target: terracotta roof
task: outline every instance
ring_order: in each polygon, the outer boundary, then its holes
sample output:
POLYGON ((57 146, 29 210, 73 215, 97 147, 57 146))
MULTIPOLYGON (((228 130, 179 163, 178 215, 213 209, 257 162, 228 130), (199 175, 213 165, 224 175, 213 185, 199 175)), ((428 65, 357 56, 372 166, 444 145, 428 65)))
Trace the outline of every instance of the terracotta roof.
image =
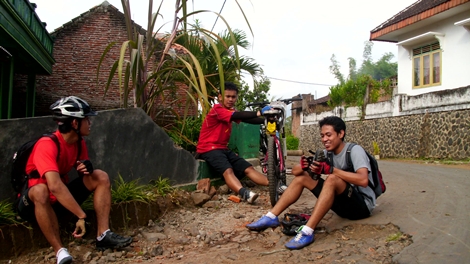
POLYGON ((330 100, 330 96, 328 95, 317 99, 310 102, 309 101, 309 105, 314 105, 323 104, 329 101, 330 100))
MULTIPOLYGON (((123 13, 117 8, 106 1, 104 1, 104 2, 100 4, 95 6, 87 11, 74 18, 70 21, 64 24, 60 27, 54 30, 51 34, 51 35, 55 35, 63 29, 75 26, 83 22, 84 18, 88 17, 93 14, 98 12, 109 11, 122 18, 123 22, 125 21, 125 17, 123 13)), ((146 34, 146 30, 141 26, 134 22, 135 27, 139 32, 140 33, 144 35, 146 34)))
POLYGON ((406 8, 374 29, 371 32, 370 36, 370 40, 376 40, 381 36, 396 30, 403 28, 407 26, 421 21, 465 3, 470 1, 470 0, 419 0, 406 8))

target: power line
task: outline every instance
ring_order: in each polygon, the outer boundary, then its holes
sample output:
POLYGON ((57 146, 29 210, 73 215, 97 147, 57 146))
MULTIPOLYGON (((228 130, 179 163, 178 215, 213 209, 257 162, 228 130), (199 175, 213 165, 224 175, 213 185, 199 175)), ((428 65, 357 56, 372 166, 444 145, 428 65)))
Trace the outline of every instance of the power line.
POLYGON ((290 80, 277 78, 271 77, 269 77, 267 76, 268 79, 271 79, 281 81, 296 83, 303 84, 313 85, 326 86, 333 86, 335 85, 327 84, 311 83, 307 82, 303 82, 290 80))

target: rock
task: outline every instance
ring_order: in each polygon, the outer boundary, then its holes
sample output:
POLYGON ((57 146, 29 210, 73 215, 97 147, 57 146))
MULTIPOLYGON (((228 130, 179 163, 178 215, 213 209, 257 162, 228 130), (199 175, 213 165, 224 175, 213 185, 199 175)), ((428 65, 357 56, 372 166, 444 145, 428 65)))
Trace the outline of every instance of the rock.
POLYGON ((217 191, 215 187, 213 186, 211 186, 209 192, 209 196, 213 197, 216 193, 217 191))
POLYGON ((149 252, 152 257, 159 256, 163 254, 163 247, 161 245, 157 245, 157 246, 151 248, 149 252))
POLYGON ((225 185, 221 185, 218 190, 219 194, 220 194, 224 195, 229 193, 230 191, 230 190, 227 185, 223 184, 225 185))
POLYGON ((204 206, 201 207, 206 208, 215 208, 219 207, 219 204, 221 204, 217 201, 216 201, 210 200, 212 201, 209 201, 202 205, 204 206))
POLYGON ((206 194, 209 194, 211 187, 210 183, 210 179, 209 178, 205 178, 200 180, 199 180, 197 184, 197 190, 201 191, 206 194))
POLYGON ((157 241, 166 239, 168 237, 164 234, 160 233, 158 233, 142 232, 142 234, 146 240, 151 241, 157 241))
POLYGON ((82 260, 85 262, 87 262, 91 260, 91 256, 92 252, 90 251, 89 251, 83 255, 82 260))
POLYGON ((192 192, 194 193, 191 193, 191 197, 193 201, 196 206, 201 206, 208 201, 209 201, 211 197, 207 194, 203 193, 192 192))
POLYGON ((234 212, 232 215, 233 217, 237 219, 244 218, 245 216, 237 212, 234 212))

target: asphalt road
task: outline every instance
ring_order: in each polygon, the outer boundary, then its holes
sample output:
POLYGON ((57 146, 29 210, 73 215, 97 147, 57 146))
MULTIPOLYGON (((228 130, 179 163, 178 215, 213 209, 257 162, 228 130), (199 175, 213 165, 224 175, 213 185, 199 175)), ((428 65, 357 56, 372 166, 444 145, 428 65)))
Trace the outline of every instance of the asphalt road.
POLYGON ((400 227, 403 232, 411 235, 414 242, 393 259, 399 263, 470 263, 470 166, 441 165, 379 160, 379 166, 383 174, 388 189, 377 201, 378 205, 370 218, 357 221, 346 220, 334 215, 328 222, 328 227, 334 229, 355 223, 370 224, 381 224, 392 223, 400 227))

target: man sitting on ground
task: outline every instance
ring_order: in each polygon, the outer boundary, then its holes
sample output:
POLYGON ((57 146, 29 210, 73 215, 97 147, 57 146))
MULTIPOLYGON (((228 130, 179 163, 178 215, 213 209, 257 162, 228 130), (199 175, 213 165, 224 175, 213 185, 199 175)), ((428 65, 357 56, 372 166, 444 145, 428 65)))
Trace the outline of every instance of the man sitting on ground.
POLYGON ((292 173, 295 177, 271 211, 257 221, 250 223, 246 227, 251 230, 260 231, 270 227, 274 228, 280 225, 278 217, 285 209, 298 200, 304 188, 310 190, 317 198, 312 214, 307 223, 299 228, 295 237, 284 245, 289 249, 300 249, 314 242, 314 230, 330 209, 341 217, 355 220, 369 217, 375 206, 375 193, 368 185, 369 181, 373 182, 369 159, 363 148, 357 145, 351 149, 351 160, 356 171, 346 171, 347 167, 346 154, 349 142, 345 144, 346 126, 343 120, 335 116, 330 116, 319 121, 321 140, 327 152, 332 153, 332 159, 329 164, 313 161, 309 169, 316 174, 328 174, 326 180, 319 178, 315 181, 304 168, 308 168, 308 160, 302 155, 301 164, 294 166, 292 173))

